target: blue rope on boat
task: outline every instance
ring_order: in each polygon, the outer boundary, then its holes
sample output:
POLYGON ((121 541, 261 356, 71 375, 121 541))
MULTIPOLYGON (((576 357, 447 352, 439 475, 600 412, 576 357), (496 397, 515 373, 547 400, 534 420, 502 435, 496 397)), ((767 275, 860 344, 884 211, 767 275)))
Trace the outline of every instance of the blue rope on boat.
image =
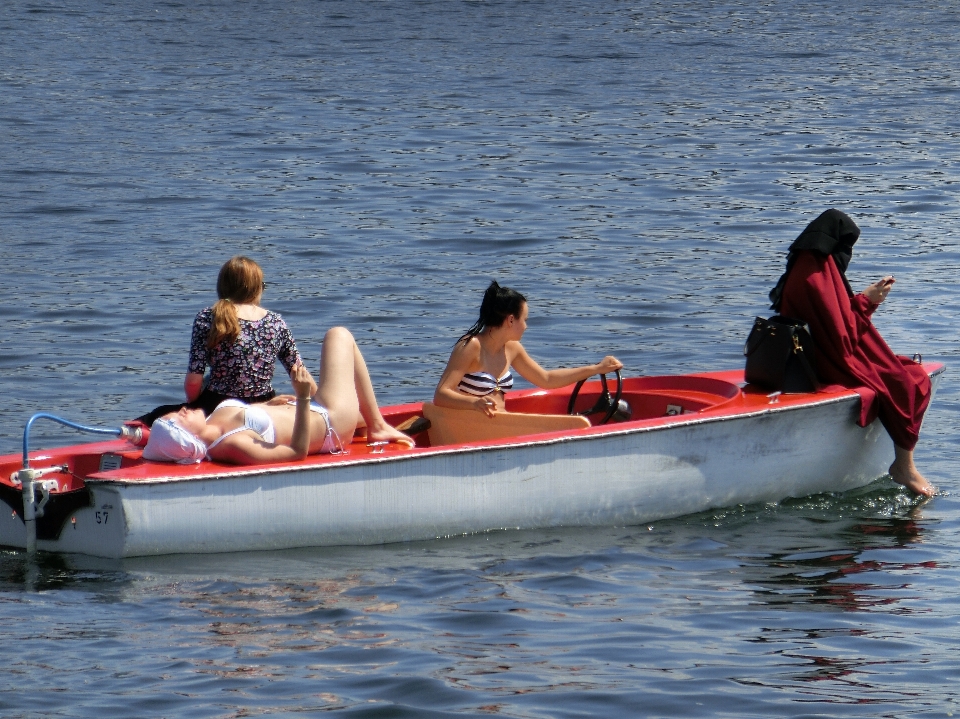
POLYGON ((23 442, 23 469, 29 468, 28 448, 29 446, 29 435, 30 429, 35 420, 40 419, 49 419, 71 428, 90 433, 120 436, 123 430, 119 428, 111 429, 91 427, 75 423, 47 413, 37 413, 30 418, 27 423, 24 431, 23 442))

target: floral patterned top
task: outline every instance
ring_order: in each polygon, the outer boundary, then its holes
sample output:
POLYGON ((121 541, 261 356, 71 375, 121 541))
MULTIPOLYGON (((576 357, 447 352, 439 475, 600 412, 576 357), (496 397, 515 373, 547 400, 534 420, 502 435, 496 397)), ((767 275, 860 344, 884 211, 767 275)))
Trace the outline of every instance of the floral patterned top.
POLYGON ((268 311, 264 317, 257 321, 239 320, 240 334, 234 342, 224 341, 212 349, 206 347, 206 341, 212 322, 212 308, 207 308, 198 313, 193 326, 188 372, 202 374, 207 366, 211 368, 210 381, 207 389, 229 397, 250 398, 270 393, 273 389, 271 384, 276 360, 279 359, 288 372, 301 360, 292 335, 280 315, 268 311))

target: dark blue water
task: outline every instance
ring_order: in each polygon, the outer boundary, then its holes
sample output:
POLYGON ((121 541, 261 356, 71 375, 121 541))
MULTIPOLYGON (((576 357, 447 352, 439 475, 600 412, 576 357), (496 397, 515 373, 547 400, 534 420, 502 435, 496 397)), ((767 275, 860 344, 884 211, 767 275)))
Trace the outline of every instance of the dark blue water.
MULTIPOLYGON (((633 375, 740 367, 743 336, 782 269, 786 246, 812 217, 831 205, 850 213, 864 230, 848 274, 855 287, 892 272, 899 281, 874 321, 897 351, 951 364, 925 422, 917 462, 943 493, 922 505, 887 480, 854 493, 738 508, 639 527, 500 533, 418 544, 113 562, 49 556, 31 568, 18 553, 0 554, 0 715, 15 717, 220 717, 308 715, 331 711, 358 717, 506 716, 515 717, 682 716, 948 717, 957 711, 960 658, 957 475, 960 397, 955 384, 960 160, 960 6, 904 3, 544 2, 12 2, 0 5, 0 453, 18 452, 23 423, 37 410, 108 426, 180 396, 192 316, 213 300, 216 271, 232 254, 248 254, 263 264, 269 286, 263 304, 282 313, 312 363, 328 326, 345 323, 358 336, 384 404, 430 397, 453 340, 473 322, 482 290, 492 277, 526 293, 532 310, 525 346, 545 366, 584 363, 615 353, 633 375)), ((76 442, 77 434, 38 426, 35 445, 76 442)))

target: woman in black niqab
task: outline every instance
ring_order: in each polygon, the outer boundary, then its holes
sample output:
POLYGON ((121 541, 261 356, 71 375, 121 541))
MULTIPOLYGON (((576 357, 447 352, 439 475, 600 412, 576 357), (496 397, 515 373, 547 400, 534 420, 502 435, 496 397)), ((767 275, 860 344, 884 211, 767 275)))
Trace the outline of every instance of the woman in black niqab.
POLYGON ((848 215, 837 209, 829 209, 812 221, 808 225, 788 249, 787 266, 785 271, 774 288, 769 294, 772 309, 779 312, 783 289, 798 252, 802 250, 813 250, 825 255, 832 255, 851 296, 853 291, 846 279, 845 273, 852 256, 852 249, 860 234, 860 229, 848 215))
POLYGON ((861 402, 858 424, 865 427, 878 417, 894 442, 894 461, 888 470, 892 478, 918 494, 931 496, 936 491, 916 467, 913 456, 924 414, 932 393, 931 382, 926 370, 918 363, 894 353, 871 322, 872 314, 887 296, 895 280, 890 275, 869 286, 861 293, 854 294, 845 275, 859 231, 857 225, 843 212, 831 208, 812 221, 789 248, 787 270, 770 295, 774 308, 785 316, 807 323, 817 349, 814 363, 821 381, 854 389, 860 394, 861 402))

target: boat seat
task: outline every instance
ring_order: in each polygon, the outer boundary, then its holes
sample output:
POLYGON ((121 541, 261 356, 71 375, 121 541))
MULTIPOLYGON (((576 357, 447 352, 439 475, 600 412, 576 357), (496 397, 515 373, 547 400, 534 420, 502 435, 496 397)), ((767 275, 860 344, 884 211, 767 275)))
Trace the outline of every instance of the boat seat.
POLYGON ((491 418, 476 410, 464 410, 439 407, 431 403, 423 403, 423 416, 431 422, 428 434, 431 447, 480 441, 510 438, 525 435, 587 428, 592 426, 586 417, 566 415, 512 413, 502 412, 491 418))

